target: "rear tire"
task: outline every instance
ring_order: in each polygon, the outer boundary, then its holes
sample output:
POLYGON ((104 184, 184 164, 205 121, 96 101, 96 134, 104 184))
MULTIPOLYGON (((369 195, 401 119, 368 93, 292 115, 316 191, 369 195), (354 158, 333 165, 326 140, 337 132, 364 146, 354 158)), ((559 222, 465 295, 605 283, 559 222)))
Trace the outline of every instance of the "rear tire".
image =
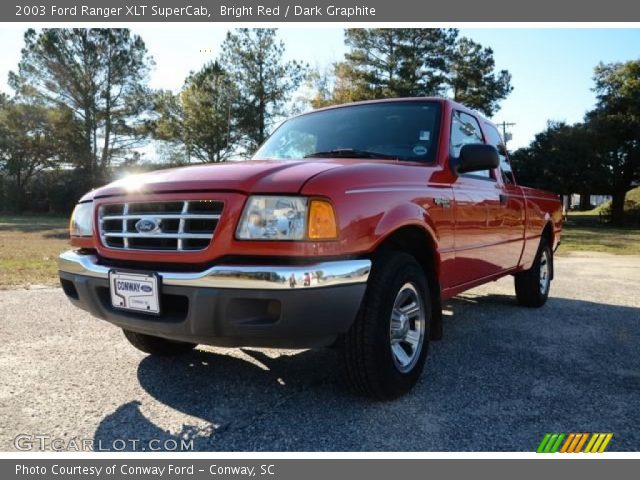
POLYGON ((182 342, 170 340, 154 336, 143 334, 124 329, 123 332, 128 341, 136 348, 141 351, 152 355, 163 356, 175 356, 184 354, 193 350, 198 345, 192 343, 182 342))
POLYGON ((553 253, 547 241, 543 240, 532 266, 529 270, 515 274, 515 287, 517 300, 520 305, 531 308, 539 308, 545 304, 549 295, 552 274, 553 262, 553 253))
POLYGON ((353 324, 345 337, 342 351, 348 380, 356 392, 379 400, 394 399, 408 392, 417 382, 423 370, 428 349, 431 308, 429 289, 425 273, 414 257, 405 253, 387 251, 374 262, 363 304, 353 324))

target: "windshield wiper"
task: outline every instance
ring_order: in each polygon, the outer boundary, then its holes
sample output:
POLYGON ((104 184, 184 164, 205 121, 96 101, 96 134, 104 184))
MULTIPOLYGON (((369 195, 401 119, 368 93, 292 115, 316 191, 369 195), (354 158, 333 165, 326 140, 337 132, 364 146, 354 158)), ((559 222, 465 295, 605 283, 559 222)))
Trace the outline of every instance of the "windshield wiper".
POLYGON ((389 159, 398 160, 399 156, 390 155, 371 151, 347 148, 337 149, 325 151, 320 151, 305 155, 304 158, 368 158, 389 159))

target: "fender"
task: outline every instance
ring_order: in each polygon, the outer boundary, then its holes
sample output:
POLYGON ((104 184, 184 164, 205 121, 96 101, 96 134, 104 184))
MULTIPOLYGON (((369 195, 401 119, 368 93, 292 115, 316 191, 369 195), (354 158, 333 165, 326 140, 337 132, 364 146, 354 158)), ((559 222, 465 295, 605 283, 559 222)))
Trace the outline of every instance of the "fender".
POLYGON ((441 261, 437 246, 434 225, 428 211, 413 203, 406 203, 397 206, 386 212, 376 227, 376 234, 377 240, 374 246, 374 251, 387 241, 391 240, 395 234, 407 228, 411 228, 421 232, 426 236, 428 244, 416 247, 423 251, 424 255, 416 255, 417 259, 422 263, 429 278, 431 305, 430 339, 439 341, 442 337, 442 312, 440 274, 441 261))
MULTIPOLYGON (((533 235, 529 235, 525 229, 525 243, 520 258, 518 271, 521 271, 530 269, 540 248, 541 239, 546 229, 550 228, 550 234, 551 248, 555 249, 555 239, 554 224, 551 215, 547 212, 545 212, 542 221, 542 228, 538 229, 533 235)), ((529 222, 526 220, 526 227, 530 228, 529 222)), ((552 269, 552 276, 553 274, 553 267, 552 269)))
POLYGON ((438 243, 436 239, 435 227, 431 218, 427 210, 414 203, 403 203, 392 208, 386 211, 376 226, 375 231, 375 236, 376 240, 372 248, 373 251, 390 236, 395 232, 404 227, 417 227, 424 231, 428 236, 434 250, 434 255, 438 255, 438 243))

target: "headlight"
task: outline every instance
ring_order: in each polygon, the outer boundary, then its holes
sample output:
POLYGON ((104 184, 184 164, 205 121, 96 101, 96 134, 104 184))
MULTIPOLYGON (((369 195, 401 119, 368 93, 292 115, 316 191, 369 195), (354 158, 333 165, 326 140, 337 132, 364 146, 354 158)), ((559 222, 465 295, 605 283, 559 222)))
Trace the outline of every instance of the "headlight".
POLYGON ((330 203, 324 200, 309 199, 305 197, 283 196, 251 196, 247 202, 236 232, 236 238, 243 240, 320 240, 335 239, 337 235, 337 227, 333 208, 330 203))
POLYGON ((77 204, 72 214, 70 221, 70 236, 91 236, 93 233, 93 202, 83 203, 77 204))

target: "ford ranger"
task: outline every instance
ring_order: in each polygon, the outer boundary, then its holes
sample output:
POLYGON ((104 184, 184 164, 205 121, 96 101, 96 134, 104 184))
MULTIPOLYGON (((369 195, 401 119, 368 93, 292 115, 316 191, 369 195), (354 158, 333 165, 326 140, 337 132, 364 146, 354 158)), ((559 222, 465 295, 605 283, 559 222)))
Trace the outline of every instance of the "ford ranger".
POLYGON ((127 177, 87 193, 76 206, 70 222, 71 249, 59 257, 59 275, 63 291, 75 305, 122 328, 127 339, 137 348, 152 355, 177 355, 193 349, 197 344, 281 348, 340 347, 350 383, 361 393, 379 399, 395 398, 411 389, 423 371, 429 341, 442 337, 441 303, 456 294, 507 275, 514 276, 516 300, 525 307, 541 307, 547 299, 553 274, 553 253, 559 244, 562 218, 559 196, 517 185, 497 127, 477 113, 448 99, 414 98, 362 102, 316 110, 285 121, 256 152, 252 160, 176 168, 127 177))

